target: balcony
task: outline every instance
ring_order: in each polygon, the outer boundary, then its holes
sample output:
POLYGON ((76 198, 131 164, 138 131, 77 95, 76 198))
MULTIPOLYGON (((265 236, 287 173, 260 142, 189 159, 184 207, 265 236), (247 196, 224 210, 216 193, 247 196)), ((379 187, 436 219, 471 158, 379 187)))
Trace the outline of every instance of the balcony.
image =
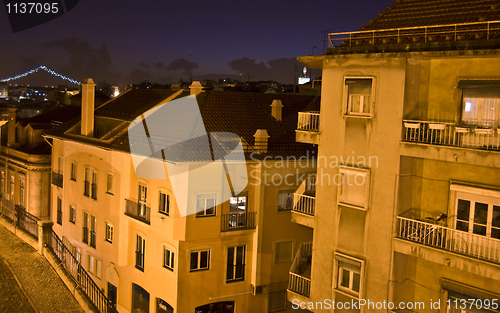
POLYGON ((292 210, 292 221, 299 224, 313 228, 314 226, 315 204, 316 182, 316 174, 311 174, 313 175, 309 175, 307 179, 303 181, 301 185, 294 194, 294 204, 292 210))
POLYGON ((256 219, 256 212, 242 212, 240 213, 235 213, 223 214, 222 217, 221 232, 236 231, 241 230, 256 229, 255 217, 256 219))
POLYGON ((125 215, 126 215, 144 223, 150 225, 151 215, 151 208, 145 204, 144 203, 140 203, 132 200, 126 199, 125 215))
POLYGON ((319 143, 319 138, 320 116, 320 112, 314 111, 310 112, 299 112, 298 119, 298 123, 296 133, 296 141, 304 143, 317 144, 319 143))
POLYGON ((486 261, 500 263, 500 240, 493 238, 466 232, 436 224, 432 219, 421 219, 422 213, 417 210, 409 210, 398 217, 398 226, 397 237, 423 245, 432 247, 471 257, 486 261))
POLYGON ((311 279, 312 248, 312 242, 301 244, 298 250, 289 273, 289 281, 288 290, 300 295, 308 298, 310 297, 311 279))
POLYGON ((61 188, 63 187, 63 174, 54 172, 52 172, 52 184, 57 186, 61 188))

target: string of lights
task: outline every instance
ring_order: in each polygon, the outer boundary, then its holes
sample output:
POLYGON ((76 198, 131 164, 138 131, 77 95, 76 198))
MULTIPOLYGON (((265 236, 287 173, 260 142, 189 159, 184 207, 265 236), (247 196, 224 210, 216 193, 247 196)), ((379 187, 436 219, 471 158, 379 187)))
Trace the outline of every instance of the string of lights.
POLYGON ((53 75, 62 79, 78 85, 82 84, 80 82, 60 74, 42 65, 37 68, 33 69, 21 74, 11 77, 0 80, 0 82, 6 82, 28 76, 29 75, 37 72, 41 69, 53 75))

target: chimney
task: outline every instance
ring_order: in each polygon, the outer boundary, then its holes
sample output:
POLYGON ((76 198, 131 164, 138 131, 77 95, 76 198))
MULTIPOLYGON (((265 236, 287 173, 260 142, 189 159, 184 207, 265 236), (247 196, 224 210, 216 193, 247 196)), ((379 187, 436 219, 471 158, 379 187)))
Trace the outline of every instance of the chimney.
POLYGON ((202 92, 203 90, 203 88, 200 82, 198 81, 193 81, 190 87, 190 95, 194 95, 196 96, 202 92))
POLYGON ((88 78, 83 81, 82 86, 82 103, 81 108, 82 112, 81 121, 81 135, 88 136, 92 137, 94 128, 94 110, 95 88, 95 84, 92 78, 88 78))
POLYGON ((16 114, 17 108, 9 108, 8 122, 7 135, 7 147, 11 147, 15 146, 16 142, 16 114))
POLYGON ((268 144, 268 140, 269 136, 266 129, 258 129, 254 135, 255 139, 255 142, 254 146, 256 151, 260 153, 264 153, 267 152, 268 144))
POLYGON ((271 113, 274 118, 278 121, 281 121, 282 119, 282 108, 284 107, 281 100, 273 100, 272 104, 271 105, 272 111, 271 113))

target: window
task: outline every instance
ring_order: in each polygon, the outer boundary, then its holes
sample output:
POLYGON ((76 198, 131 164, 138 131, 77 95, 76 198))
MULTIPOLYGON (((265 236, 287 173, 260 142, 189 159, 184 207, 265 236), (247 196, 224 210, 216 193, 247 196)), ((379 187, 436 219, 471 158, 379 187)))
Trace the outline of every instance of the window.
POLYGON ((112 224, 106 223, 106 234, 105 232, 106 237, 105 237, 108 242, 112 243, 113 242, 113 238, 114 228, 112 224))
POLYGON ((90 196, 90 178, 91 172, 89 168, 87 167, 86 166, 84 173, 84 195, 88 197, 90 196))
POLYGON ((136 263, 135 267, 140 270, 144 272, 145 252, 145 239, 143 238, 139 235, 137 235, 136 238, 136 263))
POLYGON ((345 115, 358 116, 370 116, 373 114, 374 94, 374 85, 375 79, 367 77, 361 77, 357 78, 345 78, 344 92, 345 96, 345 109, 344 111, 345 115))
POLYGON ((90 246, 94 248, 96 248, 96 217, 92 215, 90 215, 90 246))
POLYGON ((286 310, 287 305, 287 291, 285 290, 279 290, 277 291, 269 292, 268 308, 268 312, 277 312, 286 310))
POLYGON ((69 207, 70 215, 69 213, 70 218, 69 216, 69 221, 74 224, 75 224, 76 220, 76 208, 72 205, 70 205, 69 207))
POLYGON ((339 253, 335 253, 334 260, 334 266, 335 272, 334 283, 335 281, 334 287, 335 289, 346 293, 350 295, 362 298, 363 280, 362 282, 364 267, 364 261, 345 255, 339 253))
POLYGON ((10 198, 12 200, 14 200, 15 184, 15 177, 16 176, 12 175, 10 177, 10 184, 9 186, 10 190, 9 188, 10 198))
POLYGON ((287 210, 291 210, 293 207, 294 191, 279 191, 278 200, 278 210, 280 211, 287 210))
POLYGON ((216 209, 215 211, 216 203, 216 195, 212 194, 208 195, 198 195, 197 200, 196 216, 198 217, 209 216, 215 216, 216 214, 216 209))
POLYGON ((289 262, 292 261, 292 257, 293 241, 285 241, 281 242, 277 242, 275 245, 275 263, 289 262))
POLYGON ((364 210, 368 209, 369 195, 369 180, 370 176, 368 170, 350 167, 342 167, 338 169, 341 176, 340 181, 335 181, 338 185, 338 204, 364 210))
POLYGON ((106 192, 109 194, 114 194, 114 175, 110 174, 107 174, 106 185, 106 192))
POLYGON ((98 183, 97 177, 97 173, 98 172, 94 171, 92 173, 92 177, 91 194, 91 198, 94 198, 92 199, 97 200, 97 181, 98 183))
POLYGON ((77 164, 73 162, 71 163, 70 178, 71 180, 76 181, 77 173, 77 164))
POLYGON ((83 214, 83 229, 82 242, 88 244, 89 232, 88 226, 88 222, 89 214, 88 215, 85 211, 83 214))
POLYGON ((147 186, 140 184, 139 183, 138 198, 138 205, 139 203, 138 213, 139 217, 146 217, 147 207, 147 202, 146 204, 147 198, 147 186))
POLYGON ((0 192, 2 192, 2 194, 5 190, 4 191, 5 185, 5 173, 6 172, 2 171, 0 173, 0 192))
POLYGON ((236 247, 229 247, 227 251, 227 263, 226 282, 243 281, 245 272, 245 250, 246 246, 238 246, 236 247))
POLYGON ((25 197, 26 191, 25 193, 26 185, 25 178, 23 177, 20 178, 19 191, 19 204, 23 207, 25 207, 25 197))
POLYGON ((210 257, 210 251, 211 250, 207 249, 206 250, 202 250, 193 252, 191 252, 190 259, 190 270, 191 272, 201 270, 207 270, 209 269, 210 257))
POLYGON ((173 313, 174 311, 172 306, 165 301, 159 298, 157 298, 156 307, 156 313, 173 313))
POLYGON ((174 270, 174 261, 175 253, 164 247, 164 262, 163 266, 168 269, 172 271, 174 270))
POLYGON ((459 82, 458 87, 463 90, 462 105, 461 111, 462 115, 462 121, 466 124, 490 127, 494 127, 500 125, 500 82, 493 80, 466 80, 459 82))
POLYGON ((169 215, 170 203, 170 195, 167 194, 160 191, 159 194, 159 212, 164 214, 169 215))
POLYGON ((59 174, 63 174, 63 157, 61 156, 59 156, 57 160, 57 173, 59 174))
POLYGON ((99 278, 101 278, 102 270, 102 261, 89 254, 89 258, 88 271, 96 277, 99 278))
POLYGON ((62 225, 62 199, 59 197, 57 197, 57 223, 60 225, 62 225))
POLYGON ((230 197, 230 212, 245 212, 247 209, 247 194, 248 193, 244 192, 242 194, 236 197, 230 197))
POLYGON ((452 185, 451 190, 458 190, 456 194, 455 211, 456 215, 455 228, 459 230, 473 234, 500 239, 500 198, 494 197, 500 195, 500 193, 493 191, 489 192, 485 189, 467 187, 463 187, 458 185, 452 185))

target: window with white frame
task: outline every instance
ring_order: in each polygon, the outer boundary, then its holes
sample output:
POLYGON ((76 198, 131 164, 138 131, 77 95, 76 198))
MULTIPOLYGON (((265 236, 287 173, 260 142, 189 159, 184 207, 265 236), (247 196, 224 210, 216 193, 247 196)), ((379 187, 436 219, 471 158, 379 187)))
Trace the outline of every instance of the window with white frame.
POLYGON ((106 193, 110 194, 114 194, 114 176, 115 175, 107 173, 106 184, 106 193))
POLYGON ((196 217, 211 216, 215 216, 216 214, 216 195, 214 194, 208 194, 204 195, 199 195, 197 196, 197 200, 196 217))
POLYGON ((294 195, 294 191, 292 190, 288 190, 290 191, 279 191, 278 198, 278 209, 279 211, 288 210, 292 210, 293 208, 294 195))
POLYGON ((451 190, 456 191, 455 204, 455 221, 454 225, 456 229, 473 234, 500 239, 500 191, 491 190, 451 184, 451 190))
POLYGON ((229 210, 231 213, 244 212, 247 210, 248 204, 248 193, 246 192, 242 192, 241 194, 235 197, 230 197, 230 208, 229 210))
POLYGON ((76 181, 77 177, 77 164, 75 162, 71 162, 70 175, 70 179, 74 181, 76 181))
POLYGON ((352 257, 339 253, 335 253, 334 260, 334 289, 348 294, 357 297, 362 297, 363 285, 364 270, 364 266, 365 262, 363 260, 352 257))
POLYGON ((140 270, 144 272, 145 258, 145 240, 142 236, 138 235, 136 235, 136 252, 135 250, 136 256, 136 260, 135 267, 140 270))
POLYGON ((22 176, 20 177, 19 186, 19 204, 24 207, 25 207, 26 186, 26 181, 24 176, 22 176))
POLYGON ((105 228, 106 226, 105 236, 105 240, 111 243, 113 242, 114 228, 115 227, 111 224, 107 222, 106 223, 105 228))
POLYGON ((76 210, 75 206, 70 204, 69 209, 69 221, 74 224, 76 223, 76 210))
POLYGON ((171 271, 175 270, 174 269, 174 265, 175 253, 166 247, 164 245, 163 250, 163 255, 164 253, 163 262, 163 266, 171 271))
POLYGON ((226 282, 244 281, 245 277, 245 253, 246 245, 241 245, 243 246, 229 247, 227 250, 227 261, 226 282))
POLYGON ((138 206, 139 204, 138 213, 139 217, 146 217, 147 211, 147 186, 143 184, 139 184, 138 195, 138 206))
POLYGON ((93 256, 94 255, 89 254, 88 257, 89 262, 88 265, 88 271, 96 277, 99 278, 101 278, 102 274, 102 261, 93 256))
POLYGON ((292 257, 293 241, 289 240, 291 241, 286 241, 276 242, 275 245, 275 263, 289 262, 292 261, 292 257))
POLYGON ((190 254, 190 271, 193 272, 193 271, 208 270, 210 267, 210 249, 203 249, 205 250, 192 251, 190 254))
POLYGON ((370 117, 373 113, 375 96, 374 92, 375 90, 375 78, 371 77, 345 77, 344 92, 345 95, 344 114, 350 116, 370 117))
POLYGON ((369 170, 352 167, 339 167, 340 180, 336 181, 338 185, 338 195, 337 200, 339 204, 359 209, 365 210, 368 208, 369 198, 369 192, 370 174, 369 170))
POLYGON ((169 215, 170 205, 170 195, 162 191, 160 191, 159 194, 159 212, 164 214, 169 215))
POLYGON ((500 80, 464 80, 459 82, 458 86, 462 91, 462 107, 461 111, 462 115, 462 123, 488 127, 494 127, 500 125, 500 80))

